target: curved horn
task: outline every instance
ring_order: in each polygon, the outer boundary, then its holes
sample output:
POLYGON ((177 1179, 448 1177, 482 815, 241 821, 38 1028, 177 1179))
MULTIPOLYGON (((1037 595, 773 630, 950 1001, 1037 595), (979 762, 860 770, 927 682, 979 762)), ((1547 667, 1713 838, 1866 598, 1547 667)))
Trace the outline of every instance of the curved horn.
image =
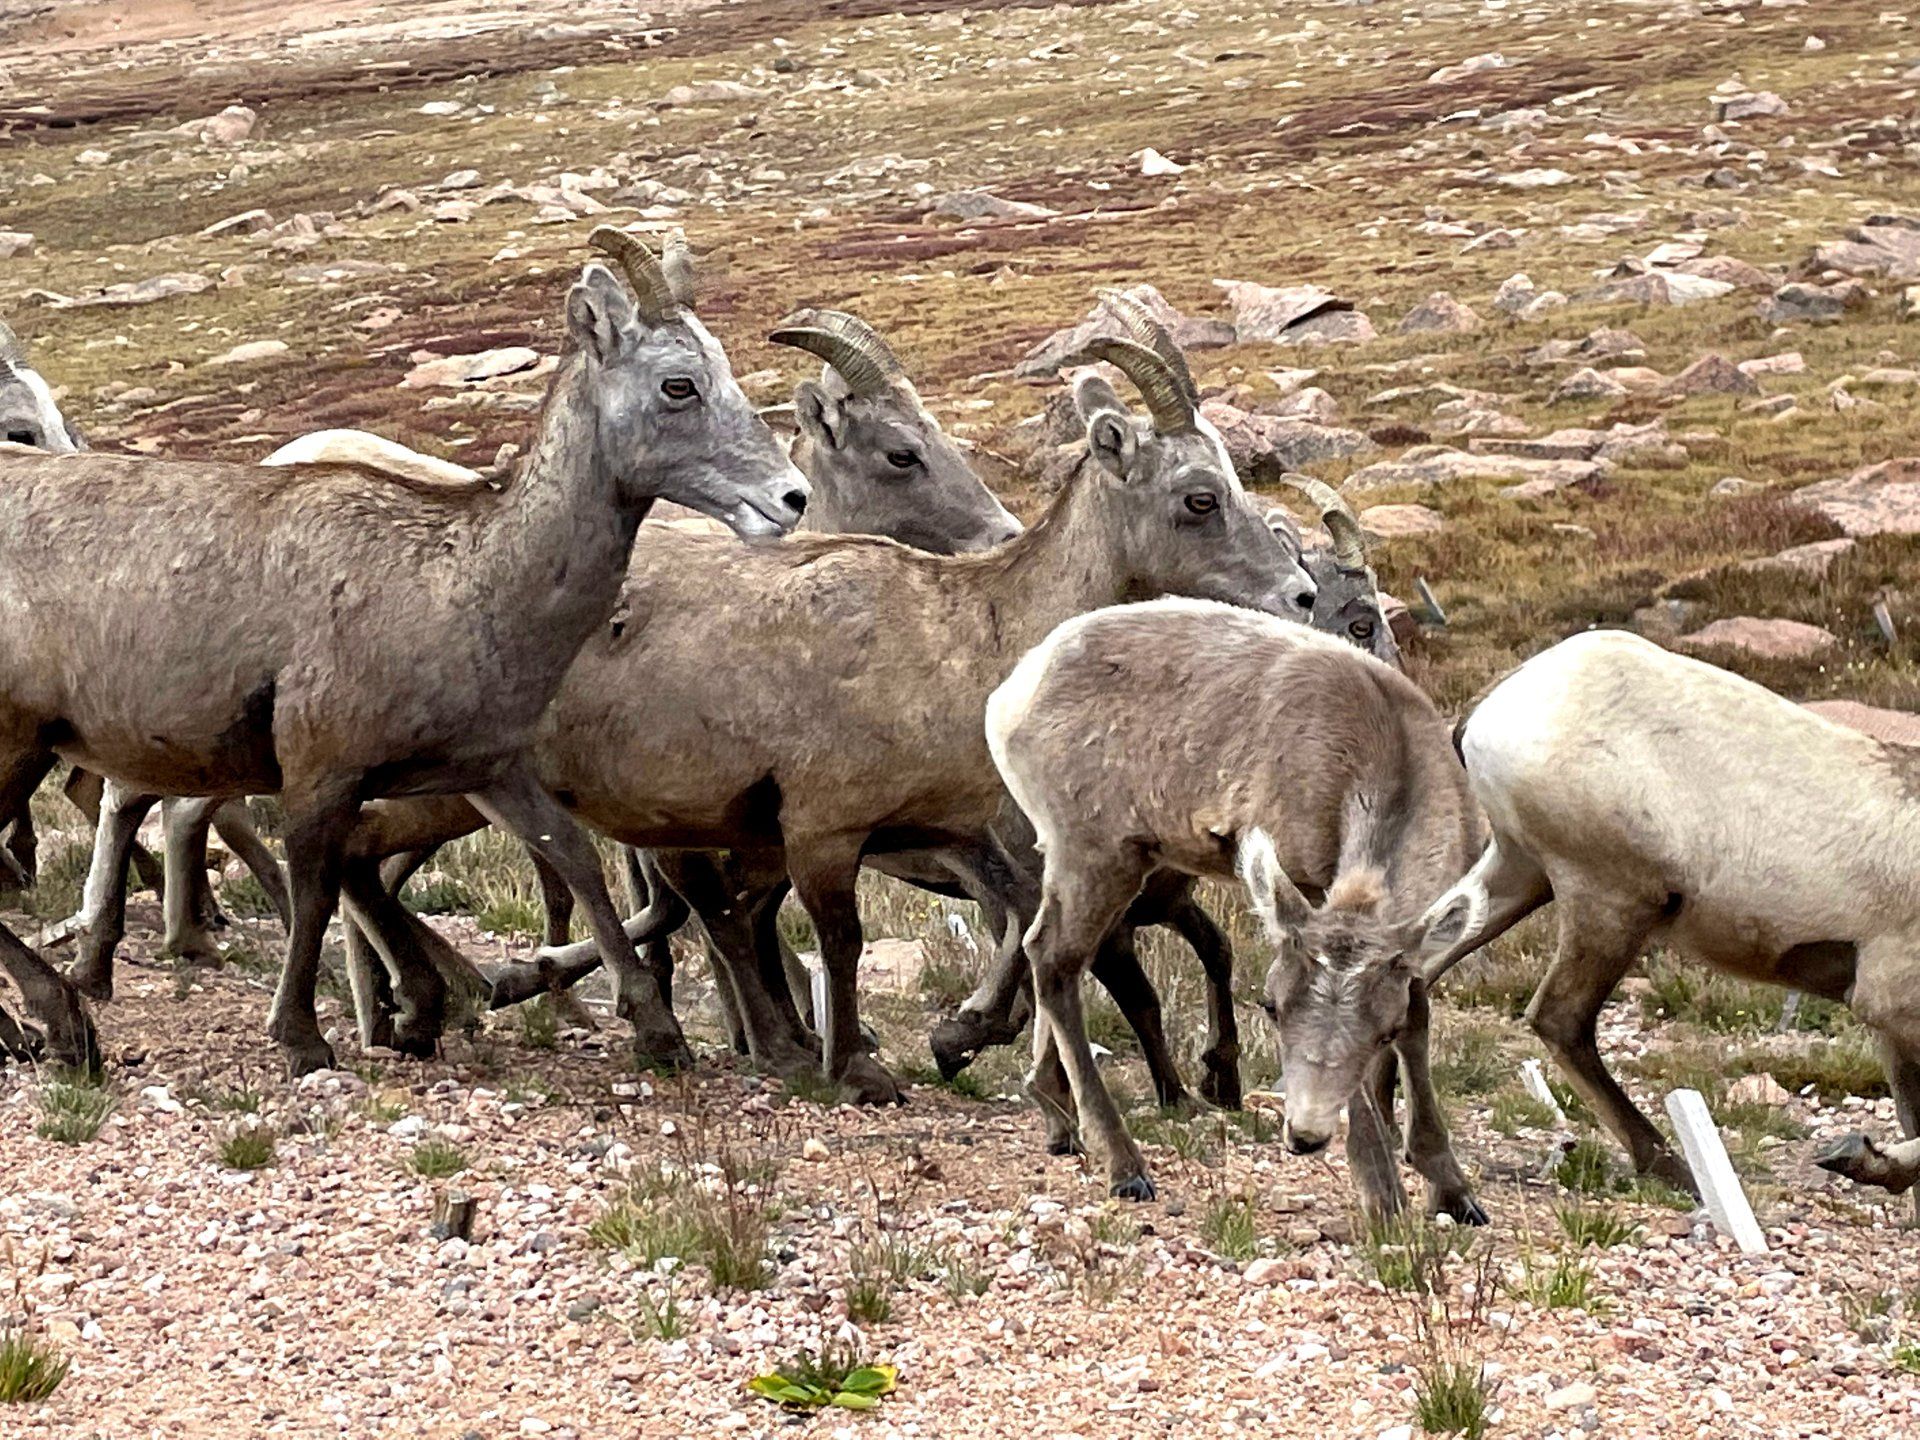
POLYGON ((675 301, 687 311, 697 310, 697 294, 692 253, 682 230, 676 228, 667 235, 663 249, 661 267, 675 301))
POLYGON ((822 358, 840 375, 853 395, 868 396, 884 392, 904 377, 904 369, 888 345, 866 322, 847 312, 823 309, 803 309, 788 317, 769 337, 772 342, 805 350, 822 358))
POLYGON ((25 362, 26 356, 24 347, 17 337, 4 322, 0 320, 0 363, 11 365, 25 362))
POLYGON ((595 228, 589 236, 590 245, 613 258, 620 266, 628 281, 641 314, 650 323, 658 323, 668 317, 679 306, 672 287, 659 262, 646 245, 622 230, 603 225, 595 228))
POLYGON ((1317 478, 1286 471, 1279 476, 1280 481, 1302 492, 1313 502, 1333 542, 1333 553, 1337 566, 1346 571, 1364 570, 1368 564, 1363 531, 1355 514, 1335 489, 1317 478))
POLYGON ((1104 361, 1115 366, 1137 387, 1146 402, 1156 430, 1163 434, 1183 433, 1194 429, 1197 414, 1172 367, 1154 350, 1133 341, 1100 337, 1087 343, 1080 354, 1088 361, 1104 361))
POLYGON ((1199 402, 1199 390, 1183 351, 1170 332, 1141 300, 1126 291, 1114 288, 1103 288, 1097 292, 1119 320, 1127 338, 1154 351, 1167 365, 1180 385, 1190 405, 1197 409, 1199 402))

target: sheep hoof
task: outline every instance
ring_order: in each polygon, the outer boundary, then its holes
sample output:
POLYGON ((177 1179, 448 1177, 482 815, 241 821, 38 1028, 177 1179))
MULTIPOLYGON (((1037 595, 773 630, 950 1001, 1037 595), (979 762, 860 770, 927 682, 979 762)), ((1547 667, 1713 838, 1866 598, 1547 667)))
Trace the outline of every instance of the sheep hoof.
POLYGON ((1115 1182, 1110 1186, 1110 1194, 1115 1198, 1124 1199, 1138 1202, 1149 1202, 1156 1198, 1156 1190, 1150 1179, 1143 1173, 1137 1173, 1115 1182))
POLYGON ((1209 1062, 1200 1084, 1200 1092, 1203 1099, 1216 1108, 1236 1111, 1243 1108, 1243 1094, 1237 1067, 1217 1069, 1209 1062))
POLYGON ((281 1041, 280 1045, 287 1064, 290 1077, 295 1079, 320 1070, 329 1070, 335 1068, 335 1058, 331 1046, 316 1033, 311 1037, 281 1041))
POLYGON ((905 1103, 905 1097, 896 1079, 882 1066, 866 1054, 859 1054, 850 1059, 838 1080, 854 1103, 864 1105, 897 1105, 905 1103))
POLYGON ((1816 1165, 1858 1184, 1876 1186, 1896 1195, 1909 1191, 1920 1176, 1912 1167, 1899 1164, 1866 1135, 1855 1132, 1842 1137, 1813 1158, 1816 1165))
POLYGON ((1069 1156, 1083 1154, 1083 1147, 1075 1137, 1070 1135, 1062 1137, 1049 1139, 1046 1143, 1046 1152, 1051 1155, 1060 1156, 1069 1156))
POLYGON ((1471 1194, 1462 1193, 1437 1197, 1436 1213, 1445 1214, 1457 1224, 1476 1227, 1484 1227, 1490 1223, 1489 1217, 1483 1208, 1471 1194))

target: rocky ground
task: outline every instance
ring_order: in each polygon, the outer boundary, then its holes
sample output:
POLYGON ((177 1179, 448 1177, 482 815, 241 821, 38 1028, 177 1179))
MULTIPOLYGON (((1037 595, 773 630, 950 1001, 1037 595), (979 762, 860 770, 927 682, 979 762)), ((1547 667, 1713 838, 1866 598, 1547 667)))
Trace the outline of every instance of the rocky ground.
MULTIPOLYGON (((317 427, 359 424, 483 469, 525 438, 568 274, 593 223, 686 227, 703 261, 703 308, 757 398, 782 399, 802 366, 761 338, 794 305, 843 305, 881 325, 1009 503, 1031 516, 1058 474, 1058 368, 1099 284, 1140 285, 1177 327, 1229 441, 1340 483, 1375 535, 1382 582, 1409 601, 1408 668, 1451 708, 1538 646, 1591 623, 1630 624, 1894 738, 1918 738, 1920 598, 1920 135, 1920 45, 1905 14, 1862 3, 1159 3, 736 0, 737 4, 15 1, 0 4, 0 309, 97 447, 249 459, 317 427)), ((1073 1161, 1043 1158, 1007 1052, 962 1092, 920 1083, 904 1111, 864 1114, 763 1084, 713 1051, 689 1083, 628 1074, 614 1038, 511 1017, 420 1067, 338 1046, 356 1068, 286 1085, 261 1037, 271 926, 243 925, 228 971, 178 974, 152 960, 153 914, 137 910, 129 983, 103 1014, 113 1109, 96 1138, 69 1146, 36 1132, 75 1103, 52 1077, 0 1076, 1 1311, 72 1362, 50 1401, 0 1407, 0 1435, 764 1433, 789 1422, 743 1383, 801 1350, 839 1344, 900 1370, 878 1413, 829 1412, 814 1431, 949 1436, 985 1421, 1019 1435, 1394 1433, 1439 1359, 1485 1360, 1499 1435, 1920 1435, 1920 1269, 1897 1207, 1848 1191, 1807 1163, 1822 1139, 1894 1122, 1846 1017, 1804 1013, 1782 1033, 1778 999, 1656 965, 1609 1013, 1608 1051, 1648 1103, 1676 1083, 1707 1092, 1753 1191, 1772 1252, 1743 1259, 1590 1140, 1541 1179, 1560 1127, 1516 1082, 1533 1045, 1514 1018, 1545 937, 1529 930, 1449 985, 1441 1078, 1495 1223, 1488 1247, 1439 1265, 1450 1321, 1393 1287, 1434 1237, 1371 1238, 1351 1219, 1342 1164, 1284 1158, 1266 1120, 1158 1116, 1117 1027, 1104 1030, 1163 1199, 1121 1212, 1073 1161), (434 1195, 457 1186, 479 1202, 470 1240, 429 1237, 434 1195), (244 1143, 270 1136, 272 1163, 243 1171, 244 1143), (1600 1214, 1619 1244, 1578 1250, 1600 1214)), ((927 1021, 965 973, 943 913, 876 889, 872 928, 916 945, 869 1001, 891 1064, 924 1067, 927 1021)), ((529 883, 471 848, 447 863, 455 932, 475 950, 527 943, 529 883)), ((65 912, 83 834, 49 795, 50 879, 8 920, 27 933, 65 912)), ((1163 948, 1152 956, 1176 1019, 1196 1012, 1192 961, 1163 948)), ((1244 976, 1258 974, 1259 942, 1239 924, 1244 976)))

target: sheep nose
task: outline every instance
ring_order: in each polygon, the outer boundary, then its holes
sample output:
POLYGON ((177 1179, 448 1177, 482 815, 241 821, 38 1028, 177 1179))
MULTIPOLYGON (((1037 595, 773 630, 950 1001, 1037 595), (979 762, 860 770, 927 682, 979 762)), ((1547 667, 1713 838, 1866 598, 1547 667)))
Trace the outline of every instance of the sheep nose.
POLYGON ((783 501, 797 517, 804 513, 808 499, 807 491, 797 488, 787 492, 783 497, 783 501))
POLYGON ((1330 1135, 1307 1132, 1295 1128, 1290 1124, 1285 1127, 1284 1142, 1287 1149, 1290 1153, 1303 1156, 1315 1154, 1326 1148, 1330 1140, 1330 1135))
POLYGON ((1297 607, 1306 612, 1311 612, 1315 601, 1317 592, 1309 587, 1296 596, 1295 603, 1297 607))

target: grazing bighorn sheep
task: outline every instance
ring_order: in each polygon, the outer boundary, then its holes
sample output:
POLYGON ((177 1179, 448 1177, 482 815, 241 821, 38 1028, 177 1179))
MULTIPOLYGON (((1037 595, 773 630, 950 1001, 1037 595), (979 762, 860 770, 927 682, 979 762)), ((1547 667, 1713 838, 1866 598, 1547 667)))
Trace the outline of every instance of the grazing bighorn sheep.
POLYGON ((593 240, 621 260, 633 291, 596 263, 567 294, 566 321, 575 348, 554 375, 533 451, 517 484, 505 492, 462 493, 345 469, 94 458, 0 459, 0 613, 17 617, 0 635, 0 813, 12 812, 60 755, 158 795, 281 793, 295 917, 269 1027, 296 1072, 332 1063, 313 1011, 320 945, 340 889, 343 847, 364 799, 377 795, 462 793, 545 855, 584 903, 615 970, 619 1011, 635 1025, 641 1054, 677 1062, 687 1054, 678 1026, 621 930, 590 843, 533 777, 526 747, 576 648, 613 610, 639 521, 661 494, 721 518, 749 538, 777 536, 798 520, 808 489, 738 389, 719 344, 681 305, 659 262, 629 235, 603 227, 593 240))
POLYGON ((1052 1148, 1069 1144, 1075 1108, 1118 1196, 1151 1198, 1144 1162, 1095 1068, 1080 1009, 1080 974, 1155 869, 1244 878, 1279 950, 1266 983, 1287 1082, 1285 1141, 1296 1154, 1323 1149, 1347 1106, 1349 1155, 1368 1212, 1391 1214, 1404 1203, 1387 1144, 1394 1065, 1385 1045, 1397 1050, 1410 1094, 1409 1159, 1430 1183, 1430 1206, 1467 1222, 1484 1219, 1452 1154, 1426 1069, 1426 1000, 1408 949, 1424 907, 1469 865, 1478 825, 1444 720, 1417 687, 1389 667, 1308 628, 1226 605, 1165 599, 1101 611, 1061 625, 1027 656, 987 702, 987 742, 1008 789, 1034 827, 1044 862, 1040 911, 1025 937, 1036 990, 1034 1091, 1046 1109, 1052 1148), (1325 895, 1316 909, 1299 887, 1325 895))
MULTIPOLYGON (((1614 987, 1651 943, 1661 943, 1720 971, 1847 1002, 1882 1043, 1902 1126, 1920 1135, 1920 882, 1920 756, 1818 717, 1756 684, 1623 631, 1576 635, 1525 662, 1487 694, 1461 728, 1460 743, 1473 791, 1492 826, 1492 838, 1474 868, 1430 909, 1434 977, 1551 899, 1558 922, 1558 947, 1528 1006, 1527 1018, 1640 1171, 1692 1191, 1689 1169, 1606 1070, 1595 1041, 1595 1020, 1614 987)), ((1857 1136, 1821 1162, 1853 1178, 1905 1189, 1920 1173, 1920 1146, 1910 1142, 1885 1156, 1857 1136)))
MULTIPOLYGON (((1253 509, 1221 444, 1154 350, 1115 339, 1094 346, 1139 385, 1151 416, 1143 425, 1097 375, 1075 387, 1093 458, 1030 531, 988 552, 946 558, 863 537, 801 537, 757 551, 718 546, 704 537, 663 533, 637 549, 618 619, 582 650, 545 721, 538 747, 540 777, 581 818, 622 843, 668 848, 784 850, 785 867, 818 932, 829 980, 824 1066, 863 1100, 897 1099, 897 1084, 862 1048, 854 984, 862 938, 854 887, 863 854, 926 849, 987 851, 1005 796, 985 749, 980 720, 986 697, 1023 652, 1066 617, 1139 595, 1170 591, 1238 599, 1299 614, 1311 610, 1312 587, 1253 509)), ((382 844, 354 844, 358 855, 389 853, 474 828, 478 815, 450 829, 416 802, 389 802, 366 822, 393 832, 382 844)), ((518 967, 533 993, 586 972, 546 963, 518 967)))
MULTIPOLYGON (((1377 580, 1367 558, 1364 534, 1357 518, 1340 494, 1322 480, 1282 470, 1274 478, 1303 492, 1314 505, 1332 544, 1306 554, 1305 566, 1318 587, 1311 627, 1341 638, 1398 669, 1401 658, 1380 602, 1377 580)), ((1283 510, 1269 512, 1269 524, 1293 526, 1292 517, 1283 510)), ((1273 472, 1271 467, 1256 467, 1256 479, 1273 472)), ((1293 542, 1298 549, 1297 530, 1293 542)))

